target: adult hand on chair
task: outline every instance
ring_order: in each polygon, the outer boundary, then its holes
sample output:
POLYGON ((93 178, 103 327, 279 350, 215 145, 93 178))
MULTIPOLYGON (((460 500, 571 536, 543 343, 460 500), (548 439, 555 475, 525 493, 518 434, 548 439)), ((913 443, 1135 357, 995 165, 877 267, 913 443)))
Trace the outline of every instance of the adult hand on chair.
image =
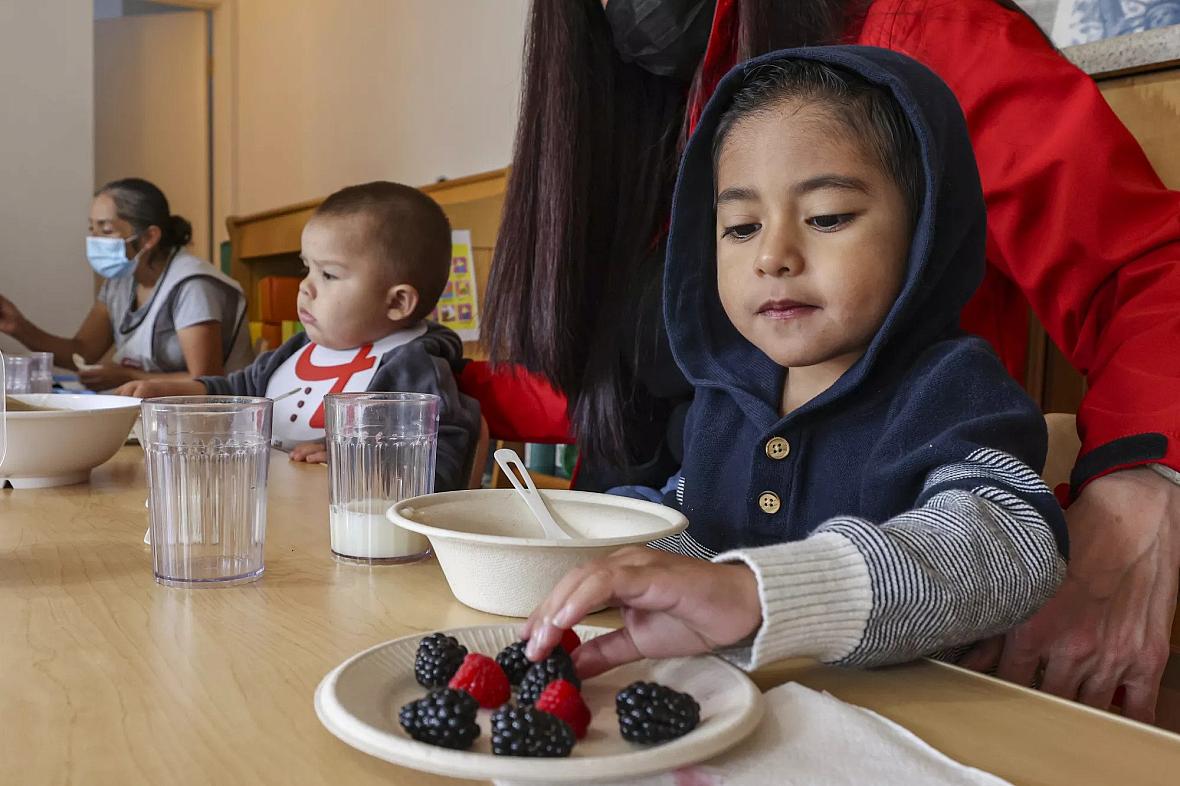
POLYGON ((1103 709, 1109 708, 1116 689, 1125 687, 1123 711, 1129 718, 1152 722, 1161 679, 1169 654, 1169 636, 1176 607, 1180 557, 1180 487, 1145 467, 1118 471, 1090 482, 1067 512, 1071 557, 1066 577, 1056 595, 1032 618, 1003 636, 981 643, 962 661, 966 667, 982 669, 998 666, 998 676, 1023 685, 1032 685, 1039 669, 1043 669, 1040 686, 1045 691, 1103 709))

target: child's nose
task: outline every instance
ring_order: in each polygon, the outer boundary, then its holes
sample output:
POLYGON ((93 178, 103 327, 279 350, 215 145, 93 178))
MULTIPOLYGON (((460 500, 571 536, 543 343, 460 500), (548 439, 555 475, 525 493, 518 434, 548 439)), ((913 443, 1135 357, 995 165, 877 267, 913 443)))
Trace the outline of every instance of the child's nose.
POLYGON ((314 288, 309 275, 300 282, 299 289, 299 293, 306 298, 314 298, 315 293, 314 288))
POLYGON ((760 276, 770 276, 797 275, 802 272, 804 265, 803 256, 797 242, 797 238, 790 232, 784 229, 772 230, 768 232, 764 229, 755 260, 755 273, 760 276))

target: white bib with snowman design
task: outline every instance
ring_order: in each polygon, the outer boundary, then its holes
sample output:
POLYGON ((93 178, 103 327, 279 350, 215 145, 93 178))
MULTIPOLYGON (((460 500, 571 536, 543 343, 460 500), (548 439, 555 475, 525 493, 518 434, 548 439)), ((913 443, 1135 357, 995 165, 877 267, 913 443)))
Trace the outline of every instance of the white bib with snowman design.
POLYGON ((287 358, 269 378, 265 396, 273 399, 295 390, 299 391, 273 404, 272 445, 288 452, 300 442, 316 441, 325 439, 323 397, 330 393, 366 391, 385 354, 425 334, 428 326, 423 324, 391 334, 374 343, 351 349, 335 351, 311 342, 287 358))

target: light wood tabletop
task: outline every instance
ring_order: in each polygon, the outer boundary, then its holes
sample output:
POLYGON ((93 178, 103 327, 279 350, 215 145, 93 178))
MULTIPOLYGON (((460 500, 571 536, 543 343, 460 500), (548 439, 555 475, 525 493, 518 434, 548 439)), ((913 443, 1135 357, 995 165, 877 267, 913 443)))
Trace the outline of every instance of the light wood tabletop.
MULTIPOLYGON (((282 453, 272 453, 265 576, 254 584, 222 589, 168 589, 153 582, 149 548, 141 542, 146 524, 144 475, 140 448, 127 446, 82 486, 0 493, 0 784, 425 784, 457 782, 395 767, 347 747, 320 726, 313 709, 313 689, 329 670, 357 651, 404 634, 506 620, 466 608, 454 600, 434 559, 411 566, 368 568, 339 564, 329 556, 325 467, 290 464, 282 453)), ((803 663, 785 663, 754 675, 764 689, 791 679, 888 716, 952 757, 1020 784, 1164 784, 1180 779, 1180 737, 939 664, 923 662, 868 673, 803 663)), ((617 618, 607 613, 589 621, 607 625, 617 618)))

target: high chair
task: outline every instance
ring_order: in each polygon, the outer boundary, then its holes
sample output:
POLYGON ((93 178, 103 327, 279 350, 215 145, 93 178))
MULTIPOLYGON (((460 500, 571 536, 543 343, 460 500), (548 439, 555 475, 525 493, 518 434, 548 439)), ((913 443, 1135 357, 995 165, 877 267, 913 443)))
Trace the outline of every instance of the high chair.
POLYGON ((1050 413, 1045 415, 1048 432, 1048 450, 1042 478, 1051 491, 1056 492, 1058 486, 1069 483, 1071 473, 1081 446, 1076 427, 1076 416, 1072 414, 1058 413, 1050 413))
POLYGON ((483 476, 487 464, 490 451, 490 431, 486 420, 481 414, 479 436, 473 452, 469 475, 469 489, 478 489, 482 487, 483 476))

